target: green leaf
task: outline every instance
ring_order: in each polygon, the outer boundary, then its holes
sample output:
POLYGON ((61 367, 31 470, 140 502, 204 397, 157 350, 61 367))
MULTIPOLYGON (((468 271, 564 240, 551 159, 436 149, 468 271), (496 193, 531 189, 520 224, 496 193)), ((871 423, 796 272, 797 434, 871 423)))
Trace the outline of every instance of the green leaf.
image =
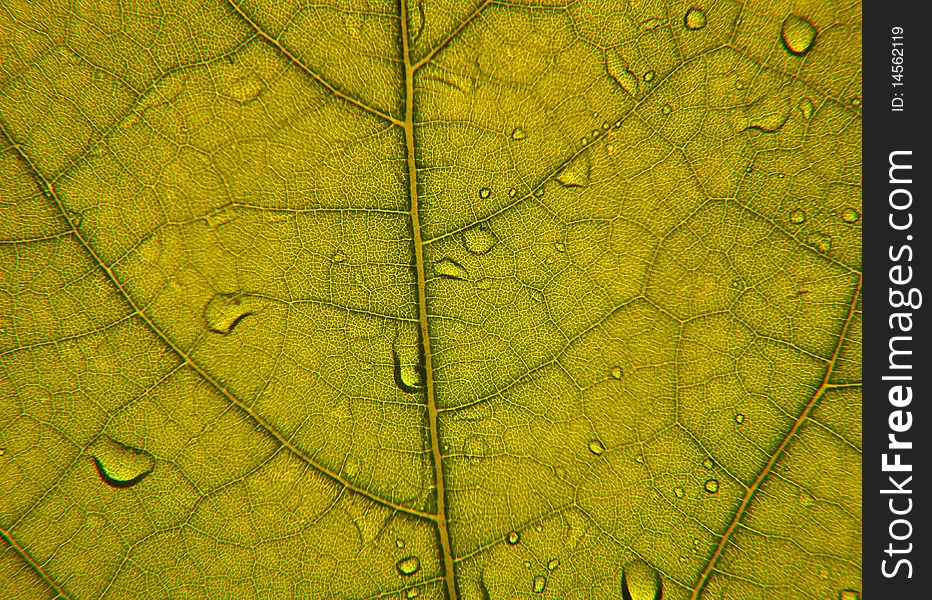
POLYGON ((860 6, 833 2, 771 3, 438 2, 102 1, 3 2, 0 28, 0 597, 9 598, 633 598, 834 598, 860 589, 860 6))

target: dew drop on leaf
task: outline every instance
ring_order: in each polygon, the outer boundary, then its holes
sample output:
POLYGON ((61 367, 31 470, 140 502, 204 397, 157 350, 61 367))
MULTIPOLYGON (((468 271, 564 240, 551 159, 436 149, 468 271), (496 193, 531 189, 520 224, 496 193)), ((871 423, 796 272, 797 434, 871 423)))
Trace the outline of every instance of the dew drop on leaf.
POLYGON ((542 187, 535 189, 533 192, 533 196, 536 198, 540 198, 544 196, 545 192, 544 188, 542 187))
POLYGON ((588 447, 590 452, 595 455, 599 456, 603 454, 605 450, 605 446, 601 441, 596 439, 589 442, 588 447))
POLYGON ((404 548, 406 544, 404 540, 402 539, 398 539, 397 538, 396 543, 397 548, 402 549, 404 548))
POLYGON ((123 488, 129 487, 138 483, 153 471, 155 464, 155 459, 151 454, 145 451, 121 444, 106 435, 103 435, 88 448, 89 454, 94 458, 98 473, 103 481, 112 487, 123 488))
POLYGON ((420 559, 416 556, 409 556, 399 560, 396 565, 398 572, 403 575, 412 575, 419 571, 420 567, 420 559))
POLYGON ((487 187, 485 187, 480 189, 479 194, 480 198, 485 199, 490 197, 491 193, 491 189, 487 187))
POLYGON ((331 260, 334 263, 341 263, 346 260, 346 256, 344 252, 339 250, 332 255, 331 260))
POLYGON ((7 451, 3 448, 0 448, 0 456, 4 456, 6 452, 7 451))
POLYGON ((663 23, 660 19, 656 18, 651 18, 646 20, 641 23, 643 31, 652 31, 660 27, 663 23))
POLYGON ((625 565, 622 577, 622 599, 627 600, 659 600, 662 595, 662 583, 658 572, 652 567, 642 560, 637 560, 625 565))
POLYGON ((469 276, 467 270, 457 262, 449 258, 445 258, 434 263, 433 267, 436 274, 442 277, 457 280, 466 280, 469 276))
POLYGON ((805 119, 809 120, 814 112, 814 105, 812 101, 808 98, 804 98, 798 103, 798 108, 805 119))
POLYGON ((844 589, 840 590, 838 598, 841 600, 859 600, 859 596, 858 592, 850 589, 844 589))
POLYGON ((643 77, 644 82, 652 82, 655 77, 655 71, 651 70, 651 71, 646 72, 643 77))
POLYGON ((559 567, 560 563, 559 559, 555 558, 550 560, 547 564, 547 568, 549 571, 553 571, 559 567))
POLYGON ((693 31, 703 29, 707 24, 707 18, 705 13, 701 8, 691 7, 686 13, 684 17, 684 26, 689 30, 693 31))
POLYGON ((715 479, 710 479, 705 482, 704 487, 705 491, 711 494, 715 494, 719 489, 719 482, 715 479))
POLYGON ((796 209, 790 212, 789 217, 790 222, 794 224, 801 224, 805 222, 806 218, 806 213, 801 209, 796 209))
POLYGON ((849 223, 853 223, 857 222, 860 218, 860 213, 856 209, 848 207, 842 211, 842 218, 844 222, 849 223))
POLYGON ((466 249, 473 254, 480 255, 488 253, 497 243, 497 238, 488 226, 484 224, 479 224, 464 231, 462 235, 463 244, 466 249))
POLYGON ((667 104, 663 106, 661 110, 664 115, 668 115, 671 114, 672 110, 671 105, 667 104))
POLYGON ((815 248, 823 254, 828 253, 831 247, 832 238, 829 236, 822 233, 814 233, 807 239, 807 243, 815 248))
POLYGON ((525 139, 527 135, 526 131, 519 127, 517 127, 512 131, 511 136, 511 140, 519 141, 525 139))
POLYGON ((638 80, 636 75, 629 70, 627 63, 621 55, 617 51, 609 50, 605 55, 606 69, 609 75, 628 93, 633 96, 637 94, 638 88, 638 80))
POLYGON ((547 579, 544 575, 539 575, 534 578, 532 586, 532 591, 539 594, 544 592, 546 588, 547 583, 547 579))
POLYGON ((513 198, 517 196, 517 189, 515 188, 510 188, 508 194, 510 198, 513 198))
POLYGON ((800 56, 810 50, 817 36, 817 32, 814 26, 807 20, 801 17, 794 15, 789 15, 783 22, 781 29, 781 35, 783 43, 787 50, 795 55, 800 56))
POLYGON ((613 366, 610 371, 612 378, 616 379, 621 379, 623 374, 621 367, 617 366, 613 366))
POLYGON ((590 163, 587 155, 580 155, 569 162, 556 177, 556 180, 565 187, 585 187, 589 185, 590 167, 590 163))
POLYGON ((685 494, 685 493, 684 489, 680 487, 676 487, 675 489, 674 487, 674 493, 677 498, 683 498, 685 494))
POLYGON ((223 335, 229 335, 239 322, 247 316, 254 314, 253 308, 243 302, 243 297, 236 294, 218 293, 207 304, 204 309, 204 315, 209 331, 223 335))
POLYGON ((851 103, 853 106, 858 107, 860 106, 862 101, 860 97, 856 97, 852 98, 851 103))
POLYGON ((702 464, 705 468, 710 470, 714 467, 714 463, 712 459, 710 458, 706 458, 703 462, 702 464))
POLYGON ((517 545, 520 541, 520 534, 516 531, 512 531, 507 534, 506 538, 506 542, 510 545, 517 545))
POLYGON ((739 413, 735 415, 735 422, 738 424, 742 424, 745 420, 745 415, 740 413, 739 413))

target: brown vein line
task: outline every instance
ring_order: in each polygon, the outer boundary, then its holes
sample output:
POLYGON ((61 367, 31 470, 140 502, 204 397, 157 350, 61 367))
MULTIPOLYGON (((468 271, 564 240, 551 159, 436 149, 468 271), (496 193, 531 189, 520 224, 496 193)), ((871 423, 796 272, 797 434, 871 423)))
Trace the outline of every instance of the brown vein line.
POLYGON ((448 600, 459 600, 455 582, 454 561, 447 519, 443 462, 439 439, 439 414, 437 405, 430 336, 427 315, 426 290, 426 274, 422 236, 419 218, 419 202, 417 184, 417 168, 415 152, 414 123, 414 67, 411 62, 408 23, 408 0, 400 0, 401 32, 404 60, 405 90, 405 116, 404 127, 409 187, 410 215, 417 276, 418 309, 426 375, 427 415, 430 447, 433 465, 437 515, 436 522, 442 553, 444 579, 448 600))
POLYGON ((434 57, 438 53, 443 49, 454 39, 461 33, 463 29, 467 26, 492 3, 492 0, 485 0, 467 17, 442 41, 423 58, 410 67, 415 72, 430 62, 434 57))
POLYGON ((376 503, 401 512, 432 521, 437 521, 437 515, 398 504, 345 480, 337 473, 320 464, 287 438, 209 374, 159 328, 137 304, 107 264, 102 259, 74 225, 64 206, 51 184, 37 169, 8 132, 4 124, 0 121, 0 136, 9 141, 14 152, 27 168, 40 187, 50 196, 82 247, 95 262, 131 309, 161 341, 217 392, 245 413, 256 423, 296 456, 322 474, 342 486, 376 503))
POLYGON ((848 329, 855 313, 861 290, 863 280, 860 276, 835 348, 824 375, 822 382, 788 432, 754 481, 748 488, 733 518, 720 540, 693 590, 689 600, 697 600, 701 594, 719 559, 759 488, 781 456, 784 451, 806 421, 810 413, 827 390, 831 388, 829 382, 835 366, 836 361, 846 340, 848 329))
POLYGON ((309 76, 335 96, 355 106, 396 126, 403 126, 402 122, 387 114, 341 91, 325 80, 280 43, 280 42, 265 31, 232 0, 226 0, 227 3, 241 19, 245 21, 259 36, 276 49, 303 72, 309 76))
POLYGON ((71 598, 45 571, 30 555, 25 549, 20 546, 7 530, 0 527, 0 535, 21 558, 57 593, 56 598, 63 598, 67 600, 71 600, 71 598))

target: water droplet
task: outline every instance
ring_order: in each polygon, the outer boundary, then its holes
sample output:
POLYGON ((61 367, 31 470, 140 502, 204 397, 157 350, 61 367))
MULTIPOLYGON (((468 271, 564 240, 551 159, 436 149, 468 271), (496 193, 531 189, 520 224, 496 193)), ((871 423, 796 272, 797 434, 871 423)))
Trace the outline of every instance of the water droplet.
POLYGON ((530 569, 531 567, 531 563, 529 560, 525 560, 523 563, 523 564, 526 569, 530 569))
POLYGON ((148 452, 119 443, 108 436, 104 434, 88 447, 88 451, 95 461, 98 473, 105 483, 113 487, 126 488, 138 483, 153 471, 155 464, 155 458, 148 452))
POLYGON ((812 46, 817 36, 817 32, 814 26, 807 20, 795 15, 789 15, 783 22, 781 30, 781 35, 783 43, 788 51, 795 55, 800 56, 806 53, 812 46))
POLYGON ((562 253, 565 252, 565 244, 559 242, 555 244, 555 247, 557 251, 562 253))
POLYGON ((858 592, 850 589, 844 589, 839 591, 839 600, 859 600, 859 596, 858 592))
POLYGON ((794 224, 801 224, 805 222, 806 218, 806 213, 801 209, 796 209, 791 211, 789 215, 790 222, 794 224))
POLYGON ((534 526, 535 531, 539 533, 540 532, 542 532, 544 528, 542 523, 539 523, 534 526))
POLYGON ((599 456, 603 454, 605 450, 605 446, 601 441, 596 439, 589 442, 588 447, 590 452, 595 455, 599 456))
POLYGON ((848 207, 842 211, 842 218, 844 222, 849 223, 853 223, 857 222, 860 218, 860 213, 856 209, 848 207))
POLYGON ((800 505, 806 507, 814 506, 816 502, 814 497, 806 491, 802 491, 799 495, 798 500, 800 505))
POLYGON ((419 592, 418 588, 410 588, 406 593, 406 597, 410 600, 418 597, 419 596, 419 592))
POLYGON ((862 101, 860 97, 856 97, 852 98, 851 103, 853 106, 858 107, 860 106, 862 101))
POLYGON ((420 568, 420 562, 418 556, 409 556, 399 560, 396 565, 398 572, 403 575, 414 575, 420 568))
POLYGON ((491 189, 487 187, 485 187, 480 189, 479 193, 479 197, 483 199, 489 198, 491 194, 491 189))
POLYGON ((823 254, 828 253, 831 247, 832 238, 822 233, 812 233, 807 240, 807 243, 823 254))
POLYGON ((704 483, 704 488, 708 493, 713 494, 717 493, 719 489, 719 482, 714 479, 709 479, 704 483))
POLYGON ((677 498, 683 498, 685 494, 685 490, 681 487, 677 487, 674 489, 674 493, 677 498))
POLYGON ((339 250, 332 255, 331 260, 334 263, 341 263, 346 260, 346 256, 344 252, 339 250))
POLYGON ((617 51, 611 50, 605 53, 606 70, 611 77, 627 92, 633 96, 637 94, 638 88, 638 80, 636 75, 628 69, 627 63, 621 55, 617 51))
POLYGON ((555 558, 550 560, 547 564, 547 568, 549 571, 553 571, 559 567, 560 563, 559 559, 555 558))
POLYGON ((243 105, 248 104, 258 98, 264 90, 264 86, 262 80, 254 73, 250 73, 245 76, 232 83, 229 89, 230 97, 236 102, 243 105))
POLYGON ((533 192, 533 196, 536 198, 540 198, 544 196, 545 191, 543 187, 542 187, 535 189, 533 192))
POLYGON ((397 538, 396 543, 397 548, 402 549, 404 548, 406 544, 404 540, 402 539, 398 539, 397 538))
POLYGON ((643 455, 637 455, 635 458, 635 462, 639 464, 644 464, 644 459, 643 455))
POLYGON ((660 27, 663 23, 660 19, 656 18, 650 18, 641 23, 643 31, 652 31, 660 27))
POLYGON ((740 413, 739 413, 735 415, 735 422, 739 424, 742 424, 745 420, 745 415, 740 413))
POLYGON ((510 198, 512 198, 516 197, 517 193, 517 189, 515 188, 510 188, 508 194, 510 198))
POLYGON ((393 358, 393 379, 400 390, 406 393, 418 393, 423 389, 426 378, 420 333, 418 326, 399 326, 392 348, 393 358))
POLYGON ((652 567, 642 560, 636 560, 626 565, 623 572, 622 581, 622 597, 626 600, 659 600, 662 595, 662 583, 658 572, 652 567))
POLYGON ((474 254, 480 255, 488 253, 497 243, 498 239, 488 226, 483 223, 479 224, 464 231, 462 235, 463 244, 468 251, 474 254))
POLYGON ((689 30, 694 30, 692 31, 703 29, 707 24, 707 17, 703 10, 692 6, 686 13, 684 17, 684 26, 689 30))
POLYGON ((709 457, 704 460, 702 464, 706 469, 710 469, 710 470, 714 467, 714 463, 712 459, 709 457))
POLYGON ((532 591, 539 594, 544 592, 546 588, 547 583, 547 579, 544 575, 539 575, 534 578, 532 587, 532 591))
POLYGON ((520 541, 520 534, 516 531, 512 531, 507 534, 506 538, 506 542, 510 545, 517 545, 520 541))
POLYGON ((402 363, 398 353, 394 351, 393 355, 394 361, 394 377, 396 385, 405 393, 419 393, 423 388, 425 379, 425 368, 421 364, 402 363))
POLYGON ((584 154, 577 157, 570 161, 556 177, 557 181, 566 187, 585 187, 589 185, 590 167, 590 162, 588 156, 584 154))
POLYGON ((808 98, 804 98, 798 103, 798 108, 805 119, 809 120, 814 112, 814 105, 812 101, 808 98))
POLYGON ((651 82, 655 77, 655 71, 651 70, 651 71, 646 72, 643 77, 644 82, 651 82))
POLYGON ((476 286, 481 289, 491 289, 493 282, 492 278, 488 277, 482 277, 475 282, 476 286))
POLYGON ((247 302, 247 298, 237 294, 218 293, 206 305, 203 312, 209 331, 223 335, 229 335, 242 319, 255 313, 253 307, 247 302))
POLYGON ((433 264, 433 268, 435 273, 440 276, 446 278, 458 280, 467 280, 469 276, 465 268, 457 262, 449 258, 445 258, 433 264))
POLYGON ((603 121, 601 125, 602 129, 607 131, 608 130, 611 128, 611 124, 607 121, 603 121))
POLYGON ((664 105, 661 110, 663 115, 667 115, 671 114, 672 110, 671 106, 668 104, 664 105))
POLYGON ((614 379, 621 379, 621 378, 623 374, 621 367, 617 366, 613 366, 610 371, 611 375, 614 379))
POLYGON ((6 454, 6 450, 4 448, 0 448, 0 456, 4 456, 6 454))
POLYGON ((511 134, 511 139, 517 141, 523 140, 527 137, 527 133, 520 127, 516 127, 511 134))

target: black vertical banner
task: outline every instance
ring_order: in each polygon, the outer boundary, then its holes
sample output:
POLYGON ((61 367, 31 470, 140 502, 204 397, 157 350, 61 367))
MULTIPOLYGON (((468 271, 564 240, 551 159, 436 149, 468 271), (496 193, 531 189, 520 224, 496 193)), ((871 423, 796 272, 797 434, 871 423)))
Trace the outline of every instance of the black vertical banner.
POLYGON ((928 4, 919 2, 867 0, 863 6, 863 344, 863 590, 865 599, 893 598, 910 599, 932 598, 932 563, 930 559, 932 499, 930 459, 932 423, 927 405, 930 397, 929 312, 925 304, 932 301, 932 290, 928 285, 932 259, 927 249, 930 223, 927 207, 932 169, 928 148, 930 101, 929 87, 930 33, 926 27, 928 4))

